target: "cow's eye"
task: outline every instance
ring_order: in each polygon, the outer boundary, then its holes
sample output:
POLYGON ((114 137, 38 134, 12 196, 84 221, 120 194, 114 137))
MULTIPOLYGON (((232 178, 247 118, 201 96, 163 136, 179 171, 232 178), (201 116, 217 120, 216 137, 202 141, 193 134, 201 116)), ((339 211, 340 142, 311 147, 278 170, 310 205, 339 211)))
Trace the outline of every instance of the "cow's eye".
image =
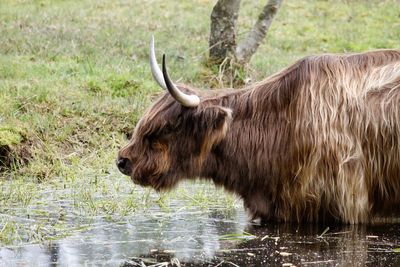
POLYGON ((150 147, 153 149, 157 149, 158 145, 158 141, 156 140, 152 140, 150 143, 150 147))
POLYGON ((158 138, 157 140, 156 136, 152 135, 153 136, 149 136, 146 138, 146 142, 149 148, 151 149, 155 149, 157 148, 158 138))
POLYGON ((163 151, 167 150, 168 147, 166 143, 159 141, 161 140, 156 140, 151 143, 151 149, 158 151, 163 151))
POLYGON ((154 149, 155 147, 156 139, 152 138, 149 138, 145 141, 147 141, 147 145, 150 149, 154 149))

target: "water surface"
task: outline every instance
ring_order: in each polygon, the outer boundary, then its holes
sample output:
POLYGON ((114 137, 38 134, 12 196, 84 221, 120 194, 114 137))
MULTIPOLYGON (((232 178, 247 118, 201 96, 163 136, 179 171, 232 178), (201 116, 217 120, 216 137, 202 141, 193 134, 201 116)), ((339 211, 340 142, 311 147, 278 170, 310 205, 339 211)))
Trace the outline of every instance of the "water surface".
MULTIPOLYGON (((116 220, 110 220, 104 217, 82 218, 73 218, 77 225, 84 225, 81 230, 62 238, 41 243, 21 243, 17 245, 0 248, 0 266, 7 266, 138 266, 148 266, 163 262, 178 262, 183 266, 344 266, 400 266, 400 224, 383 224, 372 226, 323 224, 325 225, 270 224, 263 226, 249 223, 241 205, 229 208, 214 205, 208 208, 192 206, 188 207, 186 202, 175 201, 166 209, 156 206, 144 211, 131 214, 116 220)), ((191 190, 196 190, 195 184, 191 190)))

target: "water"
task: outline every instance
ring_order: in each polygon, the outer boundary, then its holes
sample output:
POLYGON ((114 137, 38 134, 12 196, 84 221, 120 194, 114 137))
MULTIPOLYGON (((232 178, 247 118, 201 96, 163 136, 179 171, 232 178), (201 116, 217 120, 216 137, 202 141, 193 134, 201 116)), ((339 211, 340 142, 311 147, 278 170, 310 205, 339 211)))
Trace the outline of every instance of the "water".
POLYGON ((92 222, 90 230, 82 232, 54 242, 48 245, 31 244, 0 249, 0 263, 6 266, 27 266, 33 264, 43 266, 54 264, 63 266, 96 265, 118 266, 125 261, 135 256, 145 255, 156 250, 162 252, 168 251, 176 257, 183 260, 189 260, 196 257, 211 258, 221 247, 219 236, 223 234, 241 232, 246 224, 246 217, 242 210, 231 210, 215 209, 207 212, 193 207, 192 211, 187 209, 183 212, 163 212, 157 208, 135 216, 128 217, 118 222, 108 222, 103 219, 92 222))
POLYGON ((199 207, 181 208, 188 203, 177 202, 172 205, 169 211, 154 207, 149 210, 125 217, 117 221, 111 221, 101 217, 91 220, 87 230, 78 231, 70 236, 42 244, 25 244, 0 248, 0 266, 9 266, 137 266, 142 263, 146 266, 159 262, 169 262, 175 258, 184 266, 291 266, 290 264, 297 266, 400 266, 400 252, 395 252, 400 246, 400 224, 384 224, 372 226, 358 225, 354 226, 329 224, 325 225, 269 224, 264 226, 248 223, 244 210, 240 206, 229 209, 215 206, 207 210, 199 207))

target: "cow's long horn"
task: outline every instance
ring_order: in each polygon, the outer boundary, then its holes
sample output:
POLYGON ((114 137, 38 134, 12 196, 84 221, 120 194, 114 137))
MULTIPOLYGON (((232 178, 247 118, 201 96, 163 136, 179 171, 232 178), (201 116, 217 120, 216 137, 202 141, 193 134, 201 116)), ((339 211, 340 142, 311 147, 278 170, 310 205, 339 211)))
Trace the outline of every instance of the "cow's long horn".
POLYGON ((164 89, 167 89, 162 72, 159 67, 156 58, 154 44, 154 37, 152 34, 150 42, 150 62, 151 70, 153 77, 159 85, 161 87, 164 89))
POLYGON ((168 91, 174 98, 176 100, 183 106, 188 107, 195 107, 199 105, 200 103, 200 98, 196 95, 190 95, 186 94, 179 90, 177 86, 171 81, 167 71, 165 59, 165 53, 163 56, 162 67, 164 80, 168 91))

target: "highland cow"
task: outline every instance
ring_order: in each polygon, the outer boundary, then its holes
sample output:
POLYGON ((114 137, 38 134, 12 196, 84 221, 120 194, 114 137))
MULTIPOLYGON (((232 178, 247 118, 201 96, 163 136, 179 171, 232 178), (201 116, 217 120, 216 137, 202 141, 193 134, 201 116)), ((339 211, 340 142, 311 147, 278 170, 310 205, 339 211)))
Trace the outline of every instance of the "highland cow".
POLYGON ((185 178, 193 179, 197 177, 208 179, 241 197, 252 219, 299 222, 303 221, 318 222, 330 220, 348 223, 362 223, 385 219, 394 220, 400 213, 400 50, 381 50, 364 53, 336 55, 327 54, 303 58, 276 74, 241 90, 197 90, 184 85, 175 85, 168 76, 164 57, 161 71, 156 63, 153 38, 151 44, 150 62, 153 75, 158 84, 167 91, 145 114, 136 127, 129 143, 119 153, 117 164, 121 172, 130 176, 135 183, 161 190, 171 189, 185 178))

